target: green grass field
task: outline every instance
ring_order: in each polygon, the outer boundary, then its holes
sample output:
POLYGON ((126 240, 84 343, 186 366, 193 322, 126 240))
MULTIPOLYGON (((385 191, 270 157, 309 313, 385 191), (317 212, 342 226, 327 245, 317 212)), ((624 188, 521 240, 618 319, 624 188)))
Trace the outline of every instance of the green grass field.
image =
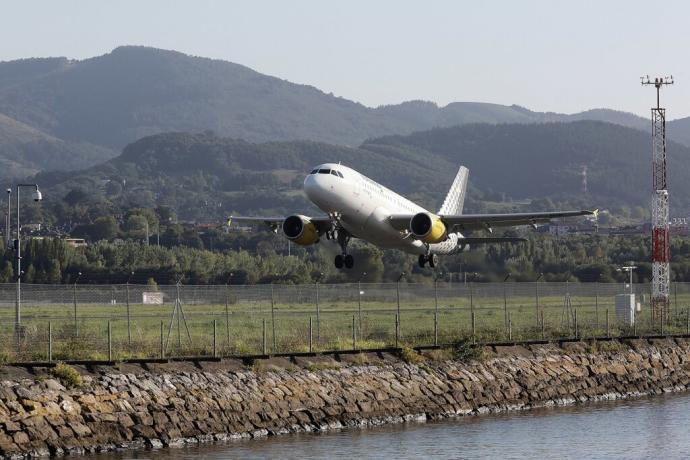
MULTIPOLYGON (((322 286, 317 310, 316 298, 308 291, 276 287, 273 298, 265 286, 254 290, 246 288, 242 295, 202 292, 195 296, 181 295, 181 308, 175 314, 175 292, 167 290, 163 306, 141 304, 140 295, 131 295, 128 317, 126 302, 88 301, 88 287, 80 288, 75 310, 67 285, 58 295, 46 294, 40 300, 32 299, 31 288, 25 288, 25 299, 22 306, 22 338, 17 352, 17 340, 14 331, 14 304, 6 301, 0 311, 0 358, 6 361, 47 360, 52 336, 52 359, 109 359, 109 339, 113 359, 160 357, 162 339, 165 356, 212 355, 215 331, 216 354, 223 356, 310 351, 317 351, 350 349, 355 348, 377 348, 396 344, 397 291, 389 286, 374 293, 374 287, 348 285, 350 289, 322 286)), ((431 286, 407 286, 401 291, 398 343, 414 346, 470 340, 481 342, 514 341, 531 339, 582 338, 660 333, 659 323, 652 327, 649 306, 644 304, 634 327, 624 324, 615 314, 614 296, 621 288, 567 295, 555 293, 552 285, 538 300, 533 286, 511 286, 504 300, 501 283, 470 292, 466 287, 438 290, 438 304, 431 286)), ((670 320, 664 333, 686 333, 688 325, 687 307, 690 303, 690 291, 684 288, 672 298, 670 320)))

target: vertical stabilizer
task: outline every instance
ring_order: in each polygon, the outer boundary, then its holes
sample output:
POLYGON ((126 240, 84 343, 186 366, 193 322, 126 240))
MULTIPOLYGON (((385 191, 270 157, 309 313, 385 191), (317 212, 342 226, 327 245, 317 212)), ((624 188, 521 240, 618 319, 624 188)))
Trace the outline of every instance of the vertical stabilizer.
POLYGON ((469 172, 468 168, 461 166, 439 211, 439 215, 462 215, 469 172))

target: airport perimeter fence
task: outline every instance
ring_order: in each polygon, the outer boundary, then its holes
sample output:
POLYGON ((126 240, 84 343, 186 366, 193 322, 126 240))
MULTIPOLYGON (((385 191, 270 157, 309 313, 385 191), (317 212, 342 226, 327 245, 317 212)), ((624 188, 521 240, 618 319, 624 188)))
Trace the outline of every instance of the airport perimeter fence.
POLYGON ((413 284, 402 282, 381 284, 363 283, 341 284, 215 286, 174 285, 170 286, 122 285, 21 285, 21 303, 19 324, 16 320, 16 284, 0 284, 0 361, 97 360, 199 356, 241 356, 263 354, 379 348, 404 345, 419 346, 460 342, 508 342, 536 339, 565 339, 690 333, 690 283, 675 283, 671 285, 670 308, 663 322, 653 318, 649 304, 650 284, 633 284, 633 290, 641 307, 633 317, 616 311, 616 296, 630 292, 625 284, 532 282, 413 284))

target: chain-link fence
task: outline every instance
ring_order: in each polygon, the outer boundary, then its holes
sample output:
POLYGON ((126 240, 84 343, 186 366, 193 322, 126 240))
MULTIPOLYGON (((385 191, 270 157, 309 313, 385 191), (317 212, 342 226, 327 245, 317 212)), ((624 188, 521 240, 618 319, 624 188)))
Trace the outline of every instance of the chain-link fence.
POLYGON ((17 322, 17 285, 0 283, 0 360, 11 361, 154 358, 176 356, 228 356, 332 350, 381 348, 405 344, 416 346, 450 343, 458 341, 494 342, 545 339, 690 333, 690 283, 672 284, 669 311, 661 321, 651 315, 648 284, 632 285, 637 305, 616 310, 616 295, 629 293, 629 285, 594 283, 458 283, 412 284, 402 282, 382 284, 361 283, 341 284, 219 286, 69 285, 21 285, 21 300, 17 322))

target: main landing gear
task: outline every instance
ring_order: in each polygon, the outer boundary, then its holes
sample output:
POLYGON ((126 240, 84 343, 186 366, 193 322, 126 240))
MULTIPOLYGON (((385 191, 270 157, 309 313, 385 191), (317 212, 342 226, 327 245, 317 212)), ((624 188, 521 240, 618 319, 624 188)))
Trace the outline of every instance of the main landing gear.
POLYGON ((350 254, 345 254, 343 255, 339 254, 335 256, 335 267, 339 269, 345 268, 349 269, 353 268, 354 264, 354 257, 350 254))
POLYGON ((430 254, 426 255, 422 254, 423 255, 419 255, 418 263, 421 268, 424 268, 427 263, 428 263, 430 268, 435 268, 438 263, 438 256, 435 254, 430 254))
POLYGON ((345 229, 341 228, 336 231, 335 236, 339 245, 341 249, 341 253, 335 256, 334 264, 337 269, 341 269, 344 267, 348 269, 352 269, 354 265, 354 259, 352 255, 347 253, 347 246, 351 238, 351 236, 345 229))

